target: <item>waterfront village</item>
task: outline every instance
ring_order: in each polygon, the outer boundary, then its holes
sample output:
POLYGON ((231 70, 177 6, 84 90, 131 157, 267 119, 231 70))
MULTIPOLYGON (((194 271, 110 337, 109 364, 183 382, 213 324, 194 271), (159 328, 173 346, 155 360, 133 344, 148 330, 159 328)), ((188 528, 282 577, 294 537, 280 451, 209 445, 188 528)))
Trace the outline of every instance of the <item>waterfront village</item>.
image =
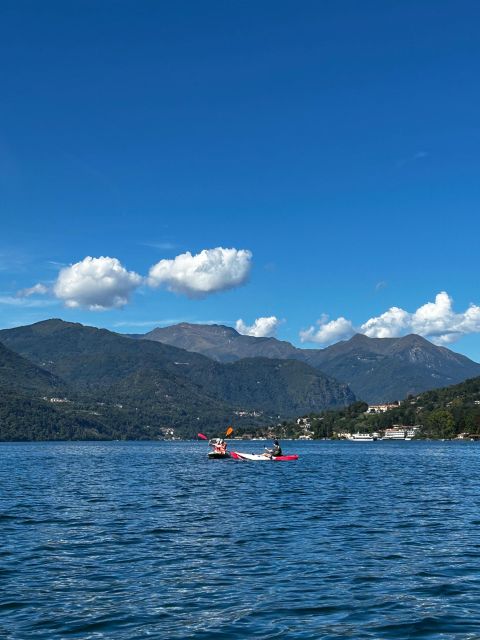
MULTIPOLYGON (((389 441, 409 441, 413 439, 421 437, 422 424, 411 425, 401 424, 392 424, 391 426, 375 431, 367 432, 340 430, 332 430, 330 437, 326 437, 322 439, 346 440, 356 442, 362 442, 382 440, 389 441)), ((298 434, 298 439, 305 440, 311 440, 315 439, 315 434, 312 428, 312 422, 309 416, 297 418, 296 423, 302 433, 298 434)), ((378 414, 382 414, 400 407, 400 401, 388 403, 367 405, 363 413, 366 416, 378 414)), ((479 435, 464 432, 456 435, 455 440, 479 440, 479 435)), ((474 400, 474 405, 480 405, 480 400, 474 400)), ((453 403, 447 403, 446 407, 450 407, 453 403)))
MULTIPOLYGON (((369 433, 351 433, 346 431, 332 432, 332 439, 356 441, 395 440, 412 440, 419 432, 421 425, 413 425, 409 426, 401 425, 394 425, 381 431, 369 433)), ((399 401, 393 403, 375 404, 369 405, 364 413, 368 415, 384 413, 399 406, 399 401)), ((311 428, 311 422, 308 417, 302 417, 297 419, 297 425, 303 429, 303 432, 298 439, 305 440, 310 440, 314 439, 314 434, 311 428)))
MULTIPOLYGON (((421 425, 403 426, 405 425, 393 425, 392 427, 381 431, 370 433, 351 433, 346 431, 332 432, 330 439, 340 439, 358 441, 362 440, 364 441, 381 439, 390 440, 412 440, 418 433, 421 425)), ((296 439, 302 440, 311 440, 315 439, 315 434, 312 428, 312 419, 308 416, 296 418, 297 431, 299 432, 296 439)), ((368 405, 364 413, 367 415, 380 414, 399 407, 400 402, 396 401, 391 403, 375 404, 368 405)), ((239 417, 251 416, 256 417, 261 415, 261 412, 238 411, 234 413, 239 417)), ((253 434, 245 433, 241 436, 239 436, 235 439, 256 439, 253 434)), ((273 431, 266 432, 265 437, 269 438, 275 435, 273 431)), ((281 422, 276 427, 282 427, 281 422)))
MULTIPOLYGON (((355 442, 368 442, 380 440, 387 441, 406 441, 425 438, 422 424, 408 424, 397 418, 398 423, 389 424, 375 429, 365 429, 365 420, 371 416, 380 415, 399 408, 405 402, 411 405, 417 405, 417 399, 411 398, 402 402, 398 401, 376 404, 364 403, 356 418, 364 418, 355 427, 343 428, 338 426, 341 420, 330 426, 325 423, 329 420, 323 415, 316 415, 312 414, 299 417, 291 423, 281 422, 270 428, 261 430, 261 438, 258 433, 244 433, 236 437, 236 439, 257 439, 279 437, 286 439, 313 440, 317 439, 332 440, 343 440, 355 442), (318 427, 323 424, 323 428, 318 427)), ((462 432, 445 439, 468 440, 480 440, 480 435, 474 433, 462 432)), ((255 415, 248 412, 238 412, 238 416, 255 415)), ((480 399, 474 399, 473 404, 480 405, 480 399)), ((450 408, 454 402, 447 402, 446 409, 450 408)), ((418 407, 419 411, 424 407, 418 407)))
MULTIPOLYGON (((359 433, 339 432, 335 434, 338 439, 343 439, 355 441, 373 441, 381 439, 384 440, 412 440, 419 431, 422 425, 413 425, 409 426, 401 425, 395 425, 382 431, 370 433, 359 433)), ((368 405, 368 409, 364 412, 367 414, 377 414, 384 413, 391 409, 395 409, 400 405, 398 401, 393 403, 389 403, 368 405)))

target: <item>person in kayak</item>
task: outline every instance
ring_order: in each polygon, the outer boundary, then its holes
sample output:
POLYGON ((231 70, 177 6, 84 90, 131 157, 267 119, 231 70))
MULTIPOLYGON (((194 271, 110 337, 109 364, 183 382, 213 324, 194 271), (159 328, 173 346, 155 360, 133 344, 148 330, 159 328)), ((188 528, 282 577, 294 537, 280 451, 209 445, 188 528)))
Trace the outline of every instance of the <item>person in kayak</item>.
POLYGON ((282 450, 279 442, 278 439, 274 439, 272 449, 267 449, 265 455, 272 457, 278 457, 282 456, 282 450))
POLYGON ((227 447, 227 443, 222 439, 217 439, 217 440, 214 446, 214 452, 217 453, 224 455, 226 454, 227 447))

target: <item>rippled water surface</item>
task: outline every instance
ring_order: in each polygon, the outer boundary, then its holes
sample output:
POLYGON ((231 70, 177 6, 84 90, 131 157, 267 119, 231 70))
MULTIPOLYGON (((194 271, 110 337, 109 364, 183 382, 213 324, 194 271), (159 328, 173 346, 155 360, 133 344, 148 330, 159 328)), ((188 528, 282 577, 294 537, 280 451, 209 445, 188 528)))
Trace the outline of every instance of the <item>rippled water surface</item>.
MULTIPOLYGON (((284 452, 301 454, 297 463, 207 461, 205 443, 30 443, 0 445, 0 638, 17 640, 70 638, 130 640, 144 638, 280 638, 297 639, 480 638, 480 443, 384 443, 284 442, 284 452)), ((244 452, 262 449, 264 442, 237 445, 244 452)))

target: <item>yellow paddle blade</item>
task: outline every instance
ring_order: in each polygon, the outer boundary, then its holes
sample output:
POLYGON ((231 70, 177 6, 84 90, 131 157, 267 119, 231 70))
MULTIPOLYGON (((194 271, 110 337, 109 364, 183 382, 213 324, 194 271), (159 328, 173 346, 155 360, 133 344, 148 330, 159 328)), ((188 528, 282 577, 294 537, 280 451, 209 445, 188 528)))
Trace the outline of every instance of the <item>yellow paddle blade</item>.
POLYGON ((225 435, 227 436, 227 437, 233 433, 233 429, 230 425, 227 430, 225 435))

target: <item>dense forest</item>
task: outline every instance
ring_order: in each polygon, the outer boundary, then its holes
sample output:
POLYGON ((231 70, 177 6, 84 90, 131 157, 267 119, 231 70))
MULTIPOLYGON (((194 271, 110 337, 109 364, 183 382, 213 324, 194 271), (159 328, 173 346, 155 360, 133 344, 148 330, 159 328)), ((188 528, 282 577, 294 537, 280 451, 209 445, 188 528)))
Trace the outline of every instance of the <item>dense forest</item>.
MULTIPOLYGON (((52 403, 49 397, 43 398, 8 391, 0 390, 0 441, 69 440, 128 440, 190 438, 200 431, 212 437, 223 431, 232 419, 232 411, 226 409, 222 413, 218 405, 206 406, 199 412, 193 414, 180 407, 171 407, 168 412, 162 412, 154 402, 130 403, 125 404, 102 402, 86 397, 79 397, 52 403)), ((255 428, 267 421, 268 417, 263 415, 257 416, 248 415, 243 417, 235 416, 237 424, 255 428)))

